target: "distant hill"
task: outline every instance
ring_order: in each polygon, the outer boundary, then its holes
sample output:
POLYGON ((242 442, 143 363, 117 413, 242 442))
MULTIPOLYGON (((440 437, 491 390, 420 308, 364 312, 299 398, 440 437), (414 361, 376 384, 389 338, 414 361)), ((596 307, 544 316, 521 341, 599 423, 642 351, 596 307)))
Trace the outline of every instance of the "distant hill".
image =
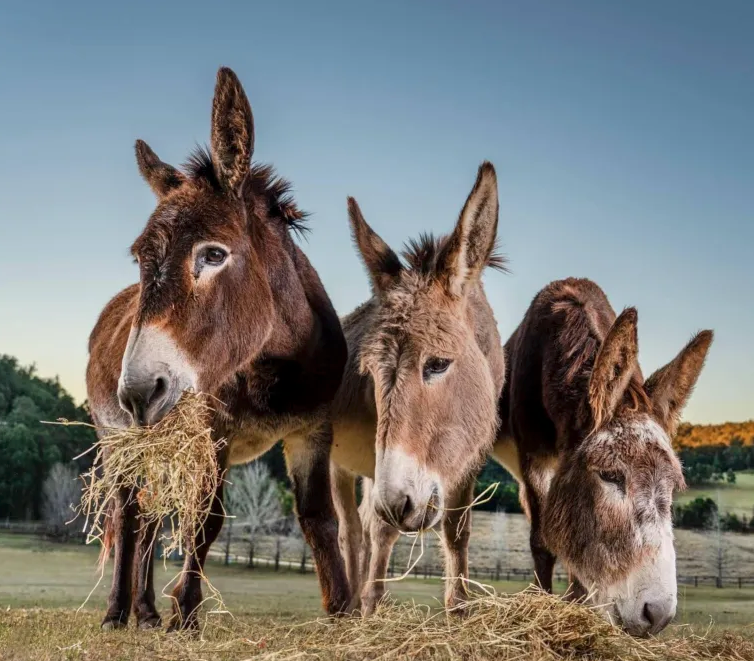
POLYGON ((694 425, 687 423, 682 423, 679 427, 674 443, 675 447, 699 447, 719 445, 729 446, 733 439, 738 439, 745 445, 754 445, 754 419, 743 422, 729 422, 712 425, 694 425))

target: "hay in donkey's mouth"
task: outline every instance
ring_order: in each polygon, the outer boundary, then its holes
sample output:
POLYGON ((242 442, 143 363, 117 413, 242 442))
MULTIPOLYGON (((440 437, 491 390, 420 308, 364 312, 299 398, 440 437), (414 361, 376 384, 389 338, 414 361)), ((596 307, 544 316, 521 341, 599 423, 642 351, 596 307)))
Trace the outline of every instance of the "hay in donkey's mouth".
POLYGON ((174 551, 183 552, 189 540, 201 529, 210 512, 220 477, 217 455, 225 443, 225 439, 214 439, 210 424, 214 413, 208 396, 186 391, 171 412, 156 425, 149 427, 132 427, 124 429, 100 429, 101 437, 92 449, 97 450, 92 469, 83 475, 84 487, 79 513, 84 516, 87 541, 101 540, 105 554, 109 550, 106 538, 111 507, 120 489, 134 490, 139 506, 139 525, 144 526, 169 521, 170 531, 161 538, 164 557, 169 557, 174 551))

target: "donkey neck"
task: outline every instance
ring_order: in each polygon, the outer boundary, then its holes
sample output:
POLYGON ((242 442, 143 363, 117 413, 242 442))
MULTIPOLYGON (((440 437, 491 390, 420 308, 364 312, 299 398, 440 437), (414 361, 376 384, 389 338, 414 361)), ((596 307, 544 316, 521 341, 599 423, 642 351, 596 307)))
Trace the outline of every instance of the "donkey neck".
POLYGON ((346 356, 345 340, 336 314, 315 271, 304 254, 286 233, 281 234, 270 227, 264 241, 258 241, 260 258, 264 260, 274 304, 272 329, 263 347, 247 364, 237 371, 234 381, 225 388, 231 415, 243 419, 251 417, 308 416, 332 399, 341 379, 346 356))

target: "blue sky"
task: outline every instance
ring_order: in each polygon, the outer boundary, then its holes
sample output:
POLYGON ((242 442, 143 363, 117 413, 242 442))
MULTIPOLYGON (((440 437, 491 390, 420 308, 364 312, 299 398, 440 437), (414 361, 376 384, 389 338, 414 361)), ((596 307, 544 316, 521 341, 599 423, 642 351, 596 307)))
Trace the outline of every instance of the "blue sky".
POLYGON ((449 231, 484 158, 497 166, 501 197, 500 239, 511 261, 512 275, 488 274, 487 288, 504 339, 513 331, 535 293, 550 280, 568 276, 588 276, 603 286, 616 310, 630 304, 639 308, 640 358, 645 374, 671 359, 696 329, 714 327, 717 337, 685 418, 699 423, 754 418, 754 3, 672 0, 617 3, 575 1, 487 2, 183 2, 5 2, 0 9, 0 124, 3 128, 0 178, 0 351, 37 364, 41 375, 57 375, 78 398, 83 398, 87 337, 102 307, 112 295, 138 277, 127 251, 154 207, 153 195, 138 176, 133 155, 133 140, 143 137, 166 162, 181 163, 195 144, 207 142, 214 75, 221 64, 232 67, 242 79, 255 112, 257 161, 271 162, 294 183, 299 205, 312 212, 312 233, 303 245, 342 315, 367 297, 368 285, 347 233, 346 195, 356 196, 367 219, 394 248, 424 230, 449 231))

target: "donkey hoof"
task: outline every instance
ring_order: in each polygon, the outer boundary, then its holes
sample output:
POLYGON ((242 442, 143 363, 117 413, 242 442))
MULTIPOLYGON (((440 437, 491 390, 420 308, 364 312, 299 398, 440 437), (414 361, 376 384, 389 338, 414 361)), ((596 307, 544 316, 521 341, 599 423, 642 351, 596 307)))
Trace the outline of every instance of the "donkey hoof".
POLYGON ((336 597, 326 600, 323 605, 327 613, 330 617, 341 617, 350 615, 352 611, 351 605, 352 599, 350 592, 345 592, 336 597))
POLYGON ((198 625, 185 625, 183 626, 175 624, 171 625, 167 628, 167 634, 179 634, 183 636, 192 637, 198 635, 198 625))
POLYGON ((347 614, 353 614, 357 612, 361 612, 361 596, 358 594, 353 597, 348 605, 347 610, 347 614))
POLYGON ((362 595, 361 600, 361 613, 363 617, 368 617, 374 614, 384 595, 380 594, 378 595, 362 595))
POLYGON ((451 614, 458 617, 465 617, 468 613, 468 603, 470 596, 468 593, 457 593, 459 594, 454 594, 446 598, 445 605, 446 611, 451 614))
POLYGON ((103 621, 100 628, 104 631, 110 631, 123 629, 127 628, 127 621, 123 621, 117 618, 106 617, 103 621))
POLYGON ((180 632, 189 634, 198 631, 199 626, 197 618, 193 616, 185 618, 181 618, 174 615, 171 619, 166 633, 175 633, 180 632))
POLYGON ((464 618, 468 616, 469 612, 467 603, 463 601, 458 600, 446 605, 446 611, 452 616, 460 618, 464 618))
POLYGON ((160 628, 162 623, 159 615, 155 615, 142 619, 138 623, 138 629, 143 630, 149 630, 153 629, 160 628))

